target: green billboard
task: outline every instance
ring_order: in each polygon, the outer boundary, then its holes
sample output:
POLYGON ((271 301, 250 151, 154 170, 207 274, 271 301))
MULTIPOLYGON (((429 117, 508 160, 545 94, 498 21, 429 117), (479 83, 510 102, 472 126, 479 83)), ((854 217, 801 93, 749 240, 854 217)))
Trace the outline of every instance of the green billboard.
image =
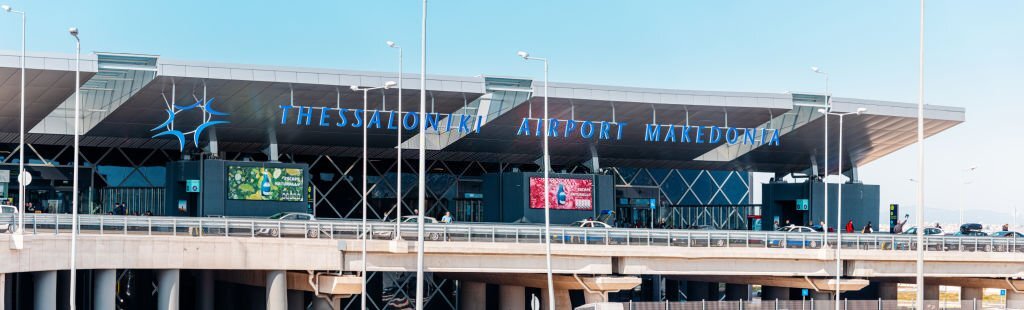
POLYGON ((228 199, 235 200, 275 201, 298 202, 305 201, 304 176, 303 168, 279 168, 244 166, 228 166, 227 170, 228 188, 228 199))

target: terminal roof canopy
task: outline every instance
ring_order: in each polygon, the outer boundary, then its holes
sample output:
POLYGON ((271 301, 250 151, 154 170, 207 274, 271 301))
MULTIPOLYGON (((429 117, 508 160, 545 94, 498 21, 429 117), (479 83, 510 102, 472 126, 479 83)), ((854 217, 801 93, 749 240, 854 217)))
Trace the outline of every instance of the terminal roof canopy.
MULTIPOLYGON (((228 122, 202 133, 201 145, 215 134, 221 152, 258 152, 275 140, 281 153, 356 156, 361 154, 362 128, 318 125, 321 108, 363 109, 363 93, 351 90, 350 86, 379 87, 388 81, 399 81, 396 73, 244 65, 168 60, 157 56, 101 53, 84 58, 82 81, 85 134, 82 145, 180 149, 178 139, 153 136, 168 117, 168 106, 188 106, 204 98, 213 100, 210 106, 229 115, 215 117, 228 122), (282 106, 315 107, 311 125, 296 125, 292 114, 282 123, 282 106)), ((576 164, 597 156, 601 166, 617 166, 739 170, 770 172, 799 172, 824 162, 824 117, 815 110, 824 105, 824 97, 817 94, 727 92, 639 88, 565 83, 550 83, 549 117, 558 120, 559 137, 550 138, 552 161, 555 165, 576 164), (683 126, 779 129, 779 145, 645 141, 646 124, 672 125, 678 135, 683 126), (582 139, 579 130, 585 121, 623 127, 621 140, 612 126, 610 139, 582 139), (563 137, 567 120, 576 120, 572 137, 563 137)), ((540 157, 542 137, 519 134, 524 117, 533 125, 543 116, 543 86, 528 79, 490 76, 468 77, 429 75, 427 83, 427 113, 439 113, 442 124, 448 114, 456 125, 464 116, 481 122, 478 132, 424 133, 431 159, 532 163, 540 157)), ((866 114, 845 117, 843 160, 858 167, 916 142, 916 104, 847 98, 833 98, 833 112, 850 112, 866 107, 866 114)), ((28 57, 26 128, 30 128, 29 143, 52 144, 69 143, 69 115, 64 102, 74 97, 73 55, 33 54, 28 57)), ((18 53, 0 53, 0 121, 0 143, 16 143, 20 80, 18 53)), ((404 130, 400 139, 394 130, 372 128, 367 131, 371 157, 394 157, 399 139, 405 149, 418 147, 418 133, 404 130)), ((928 105, 925 112, 925 133, 929 137, 964 121, 965 109, 928 105)), ((367 109, 387 111, 398 110, 398 88, 369 91, 367 109)), ((407 74, 402 77, 402 111, 419 111, 419 75, 407 74)), ((839 136, 838 117, 829 117, 830 169, 835 169, 839 136)), ((174 118, 175 127, 191 128, 212 117, 201 113, 177 113, 174 118)), ((662 140, 669 128, 663 127, 662 140)), ((196 148, 190 141, 185 148, 196 148)))

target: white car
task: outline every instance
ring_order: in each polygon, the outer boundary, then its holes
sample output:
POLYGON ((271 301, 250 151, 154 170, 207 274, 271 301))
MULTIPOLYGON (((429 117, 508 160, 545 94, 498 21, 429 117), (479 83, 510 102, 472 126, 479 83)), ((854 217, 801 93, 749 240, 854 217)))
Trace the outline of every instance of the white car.
POLYGON ((592 228, 613 228, 606 223, 598 221, 590 220, 580 220, 582 221, 577 221, 570 224, 569 226, 573 227, 592 228))
MULTIPOLYGON (((0 205, 0 214, 18 214, 18 208, 14 206, 6 205, 0 205)), ((11 223, 0 223, 0 231, 5 232, 12 232, 18 227, 11 223)))
POLYGON ((789 226, 781 227, 776 230, 776 231, 783 232, 796 232, 805 233, 818 232, 812 228, 804 226, 801 226, 791 225, 789 226))

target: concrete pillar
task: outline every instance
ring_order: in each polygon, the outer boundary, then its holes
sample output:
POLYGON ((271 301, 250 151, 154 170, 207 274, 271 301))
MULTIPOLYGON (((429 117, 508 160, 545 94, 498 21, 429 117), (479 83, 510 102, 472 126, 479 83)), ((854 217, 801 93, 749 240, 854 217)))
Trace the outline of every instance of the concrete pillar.
POLYGON ((687 287, 686 291, 687 301, 694 301, 709 300, 709 282, 693 281, 687 281, 687 287))
POLYGON ((329 310, 340 309, 340 304, 339 302, 339 307, 333 307, 331 301, 323 298, 318 297, 314 297, 314 299, 312 303, 312 309, 315 310, 329 310))
POLYGON ((935 285, 925 284, 924 287, 924 297, 925 301, 928 301, 939 300, 940 294, 940 287, 939 285, 935 285))
POLYGON ((213 270, 198 270, 198 282, 196 286, 197 291, 195 295, 199 310, 214 310, 215 306, 215 283, 213 270))
POLYGON ((880 299, 885 300, 891 300, 893 301, 898 300, 898 283, 892 282, 880 282, 878 286, 878 294, 880 299))
POLYGON ((966 287, 961 287, 960 294, 960 301, 969 301, 976 300, 981 301, 983 297, 984 288, 966 287))
POLYGON ((481 310, 485 309, 487 304, 486 299, 486 283, 480 282, 464 281, 460 281, 459 303, 460 309, 473 310, 481 310))
POLYGON ((762 286, 762 301, 773 301, 777 299, 781 301, 790 300, 791 298, 790 293, 790 289, 785 287, 766 286, 762 286))
POLYGON ((305 308, 304 295, 304 291, 294 290, 288 290, 287 295, 288 310, 304 310, 305 308))
POLYGON ((7 278, 7 274, 3 273, 0 273, 0 310, 4 310, 8 309, 6 304, 11 298, 8 291, 7 278))
POLYGON ((1024 293, 1017 293, 1012 290, 1006 290, 1006 309, 1024 309, 1024 293))
POLYGON ((157 270, 158 284, 158 288, 157 309, 162 310, 179 310, 180 270, 178 269, 157 270))
POLYGON ((751 300, 752 294, 751 286, 747 284, 726 284, 725 300, 744 300, 748 301, 751 300))
MULTIPOLYGON (((561 289, 554 289, 555 309, 572 309, 571 301, 569 295, 569 290, 561 289)), ((546 288, 541 290, 540 298, 541 306, 541 310, 552 310, 549 306, 549 302, 548 300, 549 296, 548 292, 546 288)))
POLYGON ((266 277, 266 310, 286 310, 288 305, 287 302, 287 290, 286 271, 280 270, 275 270, 271 271, 268 271, 266 277))
POLYGON ((57 271, 43 271, 34 273, 34 304, 36 310, 56 310, 57 306, 57 271))
POLYGON ((818 291, 810 290, 810 296, 814 301, 814 310, 822 309, 822 310, 834 308, 833 294, 829 291, 818 291))
POLYGON ((93 271, 93 282, 94 291, 93 302, 95 310, 114 310, 116 306, 116 269, 100 269, 93 271))
POLYGON ((519 286, 501 285, 499 288, 499 301, 501 310, 521 310, 526 308, 526 300, 525 287, 519 286))

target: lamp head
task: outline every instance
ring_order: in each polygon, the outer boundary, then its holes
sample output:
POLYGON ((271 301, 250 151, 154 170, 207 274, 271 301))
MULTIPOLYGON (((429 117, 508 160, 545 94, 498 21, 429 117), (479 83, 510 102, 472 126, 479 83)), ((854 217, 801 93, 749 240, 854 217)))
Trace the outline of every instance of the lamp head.
POLYGON ((397 85, 397 82, 393 81, 388 81, 384 84, 384 88, 387 89, 388 89, 397 85))
POLYGON ((73 27, 69 28, 69 33, 73 36, 77 38, 79 33, 78 29, 76 27, 73 27))
POLYGON ((396 43, 393 41, 389 41, 391 40, 387 41, 386 42, 387 46, 392 48, 396 47, 396 43))
POLYGON ((813 67, 812 65, 811 70, 816 73, 820 73, 821 72, 819 68, 820 67, 814 66, 813 67))
POLYGON ((972 171, 977 169, 979 167, 975 165, 976 166, 972 166, 967 169, 970 171, 972 171))
POLYGON ((527 59, 529 57, 529 53, 528 53, 524 51, 518 51, 517 54, 520 57, 524 59, 527 59))
POLYGON ((361 91, 361 90, 358 86, 354 85, 351 85, 350 88, 352 91, 361 91))
POLYGON ((866 112, 868 110, 865 108, 859 108, 856 110, 856 114, 860 115, 861 114, 866 112))
POLYGON ((7 12, 11 12, 12 8, 10 5, 4 4, 5 5, 0 5, 0 8, 7 12))

